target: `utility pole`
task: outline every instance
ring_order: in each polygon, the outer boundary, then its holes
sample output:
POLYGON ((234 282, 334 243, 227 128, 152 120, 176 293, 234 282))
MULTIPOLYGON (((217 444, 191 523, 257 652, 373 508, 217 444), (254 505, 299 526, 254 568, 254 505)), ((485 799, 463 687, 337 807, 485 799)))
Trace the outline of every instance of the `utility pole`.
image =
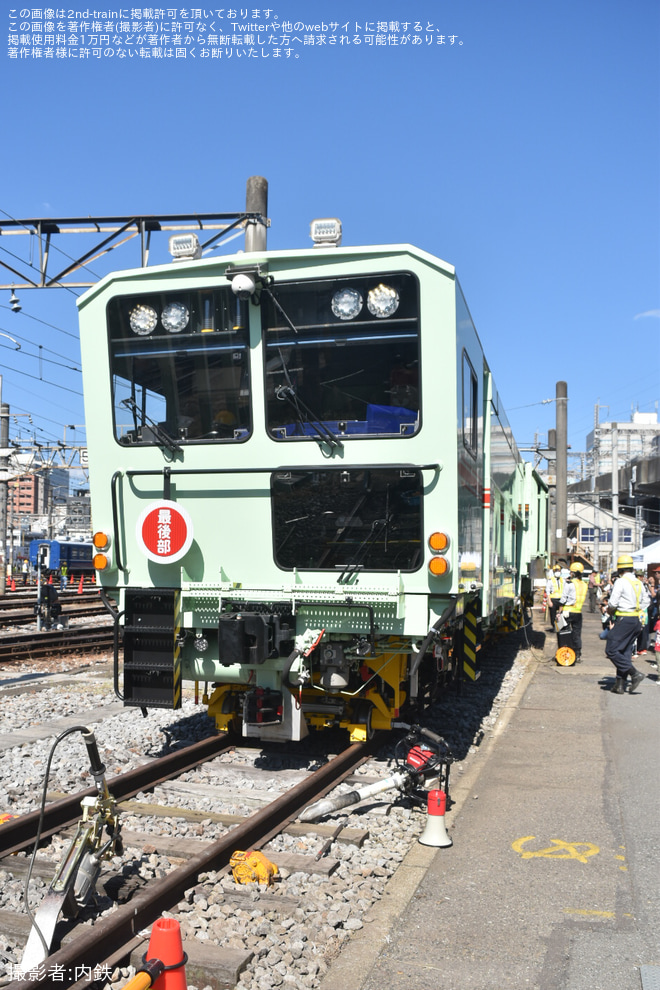
POLYGON ((246 213, 258 213, 263 218, 261 222, 255 219, 247 220, 245 232, 245 253, 266 251, 267 233, 266 221, 268 205, 268 183, 266 179, 260 176, 254 176, 247 179, 246 194, 246 213))
POLYGON ((549 546, 552 563, 556 560, 557 554, 556 525, 556 429, 548 429, 548 453, 547 457, 548 465, 548 473, 554 479, 552 484, 549 484, 548 517, 548 524, 549 546))
POLYGON ((611 569, 615 568, 619 553, 619 482, 618 459, 618 423, 612 422, 612 447, 611 451, 612 479, 612 511, 613 515, 612 524, 612 558, 611 569))
POLYGON ((560 556, 565 556, 567 549, 567 410, 567 382, 559 381, 556 385, 556 531, 556 539, 557 551, 560 556))
POLYGON ((7 537, 8 465, 9 460, 7 455, 4 451, 8 451, 9 443, 9 405, 1 402, 2 386, 2 378, 0 375, 0 449, 4 453, 0 453, 0 594, 5 594, 6 590, 7 566, 7 537))
POLYGON ((599 424, 599 411, 600 407, 597 401, 594 411, 594 435, 592 453, 591 490, 595 494, 594 515, 594 555, 593 566, 595 571, 600 571, 600 495, 596 483, 598 472, 600 449, 599 424))

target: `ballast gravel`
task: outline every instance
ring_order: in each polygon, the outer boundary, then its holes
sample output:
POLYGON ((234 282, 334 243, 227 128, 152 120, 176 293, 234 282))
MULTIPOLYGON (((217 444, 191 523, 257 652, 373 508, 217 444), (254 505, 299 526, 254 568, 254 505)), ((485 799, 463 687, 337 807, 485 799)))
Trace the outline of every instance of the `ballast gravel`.
MULTIPOLYGON (((323 854, 339 862, 331 875, 283 871, 272 886, 238 885, 230 873, 203 873, 175 912, 163 912, 179 921, 183 938, 251 953, 251 960, 239 977, 239 990, 266 990, 291 987, 316 988, 350 934, 370 923, 370 910, 383 895, 388 881, 424 828, 426 809, 389 790, 362 807, 345 809, 325 821, 369 831, 361 847, 335 840, 323 854)), ((326 759, 328 736, 318 733, 301 743, 263 753, 258 749, 239 749, 178 778, 187 787, 139 795, 136 800, 211 813, 251 814, 255 811, 254 797, 273 800, 273 774, 263 784, 255 774, 257 767, 305 773, 326 759)), ((497 721, 531 660, 540 658, 529 645, 529 633, 525 629, 484 647, 481 678, 473 685, 447 691, 425 716, 424 725, 443 736, 455 758, 450 774, 455 778, 497 721)), ((92 724, 108 778, 214 733, 214 725, 201 707, 187 699, 179 712, 152 710, 145 719, 138 709, 126 708, 92 724)), ((80 732, 65 736, 52 753, 57 730, 50 737, 0 750, 0 813, 19 815, 39 808, 47 764, 51 760, 47 791, 71 793, 91 785, 87 752, 80 732)), ((88 679, 18 694, 3 689, 11 674, 0 670, 0 695, 3 714, 0 737, 67 716, 77 716, 83 726, 87 712, 117 703, 109 682, 88 679)), ((130 847, 104 867, 94 901, 81 911, 80 919, 88 924, 116 906, 103 887, 109 878, 138 885, 166 875, 178 864, 158 853, 156 837, 153 846, 130 847)), ((213 840, 226 832, 226 827, 209 819, 191 822, 175 817, 167 818, 122 814, 123 830, 213 840)), ((0 910, 24 914, 24 880, 29 853, 0 862, 0 910)), ((282 833, 262 851, 275 863, 282 853, 317 855, 324 843, 317 835, 295 836, 282 833)), ((0 933, 0 987, 17 979, 24 941, 0 933)), ((394 743, 388 742, 379 754, 358 771, 368 779, 389 776, 393 771, 394 743)), ((51 881, 33 874, 29 888, 29 903, 35 911, 51 881)), ((68 849, 70 838, 57 837, 38 855, 58 862, 68 849)), ((135 971, 119 967, 97 986, 118 989, 135 971)))

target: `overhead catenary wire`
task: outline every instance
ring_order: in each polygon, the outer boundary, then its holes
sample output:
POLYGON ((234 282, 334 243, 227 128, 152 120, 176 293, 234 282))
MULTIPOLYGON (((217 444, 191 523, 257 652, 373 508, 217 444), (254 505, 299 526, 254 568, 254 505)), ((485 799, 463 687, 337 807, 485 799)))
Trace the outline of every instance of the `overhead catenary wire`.
POLYGON ((15 368, 9 368, 5 364, 4 369, 4 374, 6 375, 7 370, 31 379, 42 382, 44 384, 80 396, 80 389, 70 388, 59 383, 50 381, 42 377, 25 372, 15 368))
MULTIPOLYGON (((51 354, 60 354, 42 345, 36 345, 18 334, 13 334, 16 340, 20 341, 28 346, 36 347, 40 350, 38 354, 30 353, 21 346, 21 351, 25 356, 38 358, 41 361, 52 364, 77 372, 82 373, 82 368, 44 357, 40 352, 45 351, 51 354)), ((9 346, 0 339, 0 346, 9 346)), ((4 331, 4 327, 0 326, 0 333, 4 331)))
MULTIPOLYGON (((57 331, 78 341, 79 341, 79 335, 70 331, 65 330, 28 313, 23 308, 22 312, 22 316, 32 320, 57 331)), ((11 311, 11 307, 0 304, 0 309, 6 309, 7 311, 11 311)))

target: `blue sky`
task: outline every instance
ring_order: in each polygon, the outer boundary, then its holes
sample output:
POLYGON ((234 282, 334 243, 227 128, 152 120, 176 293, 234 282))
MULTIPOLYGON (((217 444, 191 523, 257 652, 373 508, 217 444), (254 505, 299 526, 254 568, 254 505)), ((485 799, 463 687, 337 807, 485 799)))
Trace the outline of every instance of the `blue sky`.
MULTIPOLYGON (((311 218, 336 215, 343 221, 344 245, 410 242, 455 265, 519 445, 528 446, 554 426, 555 382, 568 382, 569 445, 582 452, 599 403, 601 420, 629 421, 632 409, 655 413, 660 395, 660 284, 659 116, 660 10, 656 0, 566 0, 538 3, 520 0, 349 4, 284 1, 270 16, 284 22, 349 24, 350 39, 378 22, 422 23, 421 45, 292 45, 292 57, 151 59, 12 59, 6 44, 0 53, 0 76, 5 102, 0 218, 242 210, 247 177, 261 174, 269 180, 270 248, 306 247, 311 218)), ((75 292, 20 290, 21 313, 11 312, 8 291, 0 290, 0 332, 21 342, 21 351, 0 335, 1 394, 15 415, 10 434, 60 440, 66 426, 83 424, 75 292)), ((91 266, 96 274, 137 264, 135 249, 126 248, 91 266)), ((25 255, 25 237, 0 237, 0 260, 13 265, 10 252, 25 255)), ((53 243, 71 255, 78 250, 77 237, 60 237, 53 243)))

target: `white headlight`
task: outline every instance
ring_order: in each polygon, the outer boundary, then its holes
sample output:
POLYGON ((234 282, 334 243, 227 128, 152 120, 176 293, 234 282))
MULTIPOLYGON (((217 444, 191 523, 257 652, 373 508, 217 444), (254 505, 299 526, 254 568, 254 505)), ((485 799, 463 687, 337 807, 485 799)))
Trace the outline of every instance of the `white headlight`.
POLYGON ((171 333, 181 332, 188 325, 189 319, 189 311, 185 304, 178 302, 173 302, 166 305, 161 314, 161 321, 164 328, 171 333))
POLYGON ((369 311, 378 318, 385 318, 390 316, 398 310, 399 302, 399 295, 394 289, 381 283, 368 293, 367 304, 369 311))
POLYGON ((157 312, 149 305, 139 304, 129 313, 129 320, 130 326, 134 333, 141 335, 146 335, 151 333, 156 327, 158 321, 157 312))
POLYGON ((349 320, 355 318, 361 311, 363 304, 363 299, 361 294, 357 290, 350 288, 344 288, 335 292, 332 298, 331 308, 334 315, 342 320, 349 320))

